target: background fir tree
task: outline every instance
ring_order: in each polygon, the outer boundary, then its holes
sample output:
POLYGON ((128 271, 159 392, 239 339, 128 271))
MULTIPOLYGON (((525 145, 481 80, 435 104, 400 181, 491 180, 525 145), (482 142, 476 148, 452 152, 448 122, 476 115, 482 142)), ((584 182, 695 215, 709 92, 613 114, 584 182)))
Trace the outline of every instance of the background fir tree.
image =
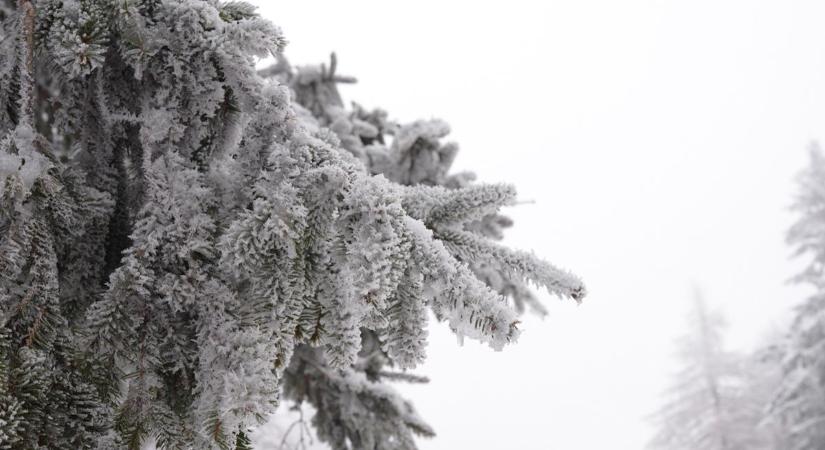
POLYGON ((804 255, 810 259, 806 269, 796 277, 795 281, 813 286, 816 292, 796 308, 795 316, 782 352, 783 377, 772 406, 773 418, 783 424, 789 433, 789 450, 811 450, 825 447, 825 160, 818 146, 814 145, 811 149, 809 167, 799 175, 799 192, 793 207, 801 215, 788 234, 788 242, 794 246, 798 255, 804 255))
POLYGON ((447 173, 458 148, 442 141, 449 129, 440 120, 394 125, 383 112, 344 108, 334 83, 352 80, 337 76, 335 66, 293 70, 286 62, 265 74, 255 72, 257 58, 280 54, 286 42, 279 29, 257 16, 248 3, 208 0, 5 0, 0 3, 0 318, 0 448, 138 448, 154 439, 160 448, 248 448, 247 430, 272 412, 284 397, 317 407, 312 422, 320 438, 335 448, 414 449, 413 435, 433 435, 411 406, 386 385, 386 379, 417 379, 396 369, 412 369, 425 358, 427 311, 447 322, 454 332, 500 349, 519 336, 517 313, 527 305, 541 311, 525 283, 532 282, 559 296, 580 300, 586 292, 578 278, 528 254, 495 243, 510 222, 497 212, 516 199, 512 186, 472 184, 472 175, 447 173))
POLYGON ((763 372, 766 367, 772 367, 773 360, 759 360, 726 350, 724 344, 725 319, 720 313, 709 310, 697 290, 694 299, 694 304, 689 319, 690 331, 679 343, 678 355, 682 365, 676 374, 662 406, 652 418, 657 430, 648 447, 652 449, 685 450, 703 449, 716 450, 777 449, 775 431, 770 425, 761 423, 769 398, 770 389, 765 389, 760 385, 770 381, 763 372))

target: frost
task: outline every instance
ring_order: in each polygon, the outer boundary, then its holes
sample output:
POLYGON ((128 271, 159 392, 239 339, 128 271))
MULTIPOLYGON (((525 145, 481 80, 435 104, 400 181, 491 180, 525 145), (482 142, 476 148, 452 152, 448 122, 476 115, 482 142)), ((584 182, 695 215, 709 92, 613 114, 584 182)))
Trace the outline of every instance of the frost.
POLYGON ((51 167, 51 163, 41 154, 34 150, 35 136, 30 126, 20 125, 15 128, 13 133, 0 143, 0 181, 12 175, 18 176, 26 190, 30 190, 37 179, 51 167))

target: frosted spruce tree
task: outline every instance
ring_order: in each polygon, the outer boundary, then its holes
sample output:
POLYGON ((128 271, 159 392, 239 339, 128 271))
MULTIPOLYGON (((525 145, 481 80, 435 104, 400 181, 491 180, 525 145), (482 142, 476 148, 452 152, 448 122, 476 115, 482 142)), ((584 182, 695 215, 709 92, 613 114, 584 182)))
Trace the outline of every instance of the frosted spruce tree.
POLYGON ((249 449, 248 431, 283 402, 309 402, 318 411, 311 420, 318 437, 335 449, 413 449, 413 435, 433 435, 433 431, 386 382, 419 379, 407 372, 425 358, 427 314, 447 323, 457 335, 479 340, 498 350, 518 337, 518 312, 526 307, 542 311, 525 283, 530 282, 560 296, 580 300, 586 292, 578 278, 532 256, 495 243, 510 222, 497 211, 514 202, 515 192, 510 185, 474 184, 472 175, 448 173, 458 147, 442 142, 449 130, 442 121, 424 121, 401 125, 389 121, 384 111, 344 106, 335 84, 353 80, 336 75, 334 58, 329 67, 292 68, 283 57, 275 67, 256 73, 256 58, 281 54, 286 41, 278 30, 244 2, 205 0, 0 0, 0 449, 136 449, 154 440, 161 449, 249 449))
POLYGON ((796 277, 795 281, 812 285, 816 292, 796 308, 796 314, 784 349, 782 361, 783 372, 782 383, 774 400, 772 411, 774 418, 784 424, 789 433, 790 444, 787 448, 793 450, 811 450, 825 448, 825 158, 817 146, 812 146, 810 153, 810 166, 798 177, 800 189, 794 205, 800 216, 789 232, 787 241, 795 247, 797 254, 811 257, 806 269, 796 277))
POLYGON ((683 364, 674 379, 661 407, 652 418, 657 431, 647 448, 666 450, 737 450, 780 449, 774 446, 773 427, 761 423, 769 397, 761 385, 766 381, 761 374, 762 365, 757 360, 751 361, 743 355, 726 350, 724 344, 725 318, 717 312, 709 310, 697 292, 689 320, 690 330, 678 343, 678 356, 683 364))

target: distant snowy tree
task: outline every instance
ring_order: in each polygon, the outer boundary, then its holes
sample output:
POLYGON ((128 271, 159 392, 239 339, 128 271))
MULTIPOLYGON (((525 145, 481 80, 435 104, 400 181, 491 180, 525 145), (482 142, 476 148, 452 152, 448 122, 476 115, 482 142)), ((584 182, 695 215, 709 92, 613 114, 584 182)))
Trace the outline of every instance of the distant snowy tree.
POLYGON ((762 377, 754 378, 759 372, 759 365, 740 354, 726 350, 724 344, 725 318, 717 312, 709 311, 697 292, 689 320, 690 332, 678 341, 678 355, 682 365, 676 374, 662 406, 652 418, 658 431, 647 447, 652 449, 673 450, 740 450, 773 449, 772 430, 760 425, 768 398, 767 394, 759 395, 755 384, 762 377))
POLYGON ((774 418, 784 423, 790 434, 790 444, 787 448, 794 450, 811 450, 825 448, 825 160, 818 146, 811 146, 809 167, 799 176, 800 190, 793 206, 801 216, 789 231, 788 240, 796 249, 797 254, 811 257, 810 262, 805 270, 795 278, 797 282, 809 284, 814 287, 815 293, 796 308, 796 315, 790 329, 782 360, 783 378, 772 408, 774 418))
POLYGON ((495 243, 511 222, 497 211, 516 200, 513 186, 474 184, 472 175, 448 173, 458 147, 441 141, 450 130, 439 120, 396 125, 381 110, 345 109, 335 84, 352 80, 336 75, 335 65, 293 69, 285 60, 261 74, 255 70, 256 58, 280 54, 286 42, 280 31, 243 2, 203 0, 0 0, 0 449, 137 449, 153 441, 162 449, 247 449, 252 445, 248 431, 272 413, 283 399, 314 406, 314 434, 335 449, 414 449, 413 435, 431 436, 434 432, 386 382, 422 380, 408 371, 425 359, 427 313, 431 312, 456 333, 500 349, 518 338, 518 312, 527 308, 543 311, 526 284, 530 282, 561 297, 581 300, 586 290, 578 277, 525 253, 495 243))
POLYGON ((790 449, 790 436, 789 429, 779 416, 772 414, 771 407, 777 391, 782 381, 783 370, 781 365, 785 339, 781 334, 772 332, 765 335, 762 344, 758 346, 756 351, 747 356, 744 374, 747 384, 746 394, 754 410, 758 412, 760 419, 757 430, 763 437, 764 446, 759 448, 775 450, 785 450, 790 449))

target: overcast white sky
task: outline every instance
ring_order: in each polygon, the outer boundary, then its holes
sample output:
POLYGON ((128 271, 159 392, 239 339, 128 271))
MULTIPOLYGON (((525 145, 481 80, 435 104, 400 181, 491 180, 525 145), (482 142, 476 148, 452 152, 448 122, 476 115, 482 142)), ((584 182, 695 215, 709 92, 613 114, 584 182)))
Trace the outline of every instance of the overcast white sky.
POLYGON ((482 180, 516 182, 522 199, 536 201, 507 211, 517 221, 507 243, 536 253, 583 276, 591 294, 580 307, 545 296, 552 313, 546 320, 526 319, 519 343, 498 354, 471 342, 460 348, 443 324, 431 324, 429 361, 418 371, 433 378, 429 386, 402 387, 439 434, 437 438, 420 442, 422 450, 640 449, 651 434, 644 417, 653 410, 672 368, 672 341, 682 330, 693 282, 702 286, 709 303, 719 306, 730 316, 732 347, 748 349, 807 292, 784 283, 799 267, 784 244, 784 232, 794 216, 787 210, 794 191, 793 176, 806 162, 806 146, 811 139, 825 138, 825 3, 820 0, 563 0, 488 2, 407 1, 310 1, 276 2, 257 0, 263 14, 282 27, 291 42, 286 52, 294 64, 323 62, 334 49, 339 55, 339 73, 358 76, 360 83, 343 91, 351 101, 386 108, 399 121, 438 117, 448 120, 462 149, 455 168, 475 170, 482 180))

